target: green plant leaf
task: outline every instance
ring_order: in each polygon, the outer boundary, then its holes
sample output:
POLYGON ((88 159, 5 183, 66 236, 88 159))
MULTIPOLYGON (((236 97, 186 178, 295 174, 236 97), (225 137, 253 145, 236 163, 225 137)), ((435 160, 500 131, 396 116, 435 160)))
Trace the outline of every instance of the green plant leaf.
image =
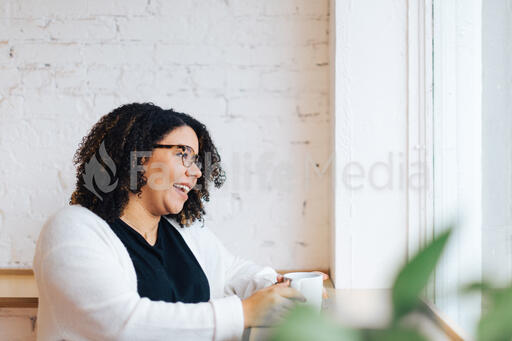
POLYGON ((293 309, 279 326, 277 326, 270 340, 275 341, 309 341, 313 340, 318 341, 361 341, 360 335, 358 331, 344 328, 336 324, 325 316, 320 314, 310 307, 306 305, 300 305, 293 309))
POLYGON ((508 340, 512 339, 512 288, 506 288, 504 289, 497 289, 492 291, 491 295, 491 305, 487 313, 483 315, 479 323, 477 333, 477 339, 480 341, 489 341, 508 340))
POLYGON ((470 293, 476 291, 481 291, 482 293, 486 293, 490 292, 495 289, 492 287, 490 283, 486 282, 475 282, 469 284, 462 287, 461 292, 464 293, 470 293))
POLYGON ((363 340, 366 341, 428 341, 425 337, 418 332, 412 329, 404 328, 400 328, 396 327, 398 328, 394 328, 379 330, 366 330, 363 335, 363 340))
POLYGON ((506 300, 509 295, 511 295, 512 287, 499 287, 493 286, 488 282, 475 282, 477 283, 472 283, 463 287, 461 291, 464 293, 471 293, 477 291, 481 292, 484 297, 486 297, 487 301, 491 308, 503 300, 506 300))
POLYGON ((512 339, 512 308, 512 287, 496 287, 487 282, 476 282, 465 286, 462 290, 465 293, 470 293, 479 290, 486 299, 487 311, 483 313, 478 325, 477 334, 478 341, 489 341, 508 340, 512 339))
POLYGON ((402 317, 417 308, 419 304, 419 296, 426 285, 439 260, 445 246, 451 233, 451 227, 441 234, 413 257, 401 270, 397 276, 392 290, 393 317, 395 322, 402 317))

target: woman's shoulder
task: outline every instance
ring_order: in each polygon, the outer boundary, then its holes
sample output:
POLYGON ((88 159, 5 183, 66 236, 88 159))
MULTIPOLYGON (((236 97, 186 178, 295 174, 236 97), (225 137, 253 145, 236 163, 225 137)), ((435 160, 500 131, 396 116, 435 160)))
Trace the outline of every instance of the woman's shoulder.
POLYGON ((87 208, 77 204, 73 205, 68 205, 61 208, 54 214, 48 219, 60 219, 68 217, 85 217, 101 219, 100 217, 93 212, 87 208))
POLYGON ((74 229, 79 228, 83 230, 84 226, 94 227, 99 224, 106 224, 106 222, 100 217, 90 210, 82 206, 78 205, 70 205, 65 207, 64 207, 59 210, 47 220, 45 227, 48 226, 53 229, 59 230, 60 229, 74 229))
POLYGON ((40 233, 38 241, 38 246, 49 247, 54 247, 66 243, 82 243, 87 241, 87 239, 96 238, 101 235, 105 234, 107 223, 100 217, 85 207, 78 205, 70 205, 60 209, 47 220, 40 233))

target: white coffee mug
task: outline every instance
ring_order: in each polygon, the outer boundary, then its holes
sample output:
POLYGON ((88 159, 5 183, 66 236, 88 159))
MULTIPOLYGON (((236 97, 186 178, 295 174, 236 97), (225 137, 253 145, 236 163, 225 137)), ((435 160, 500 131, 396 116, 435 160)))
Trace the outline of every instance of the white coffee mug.
POLYGON ((323 274, 316 273, 312 272, 294 272, 292 273, 288 273, 283 275, 285 281, 290 279, 290 286, 298 290, 306 299, 306 303, 315 307, 319 312, 322 306, 323 284, 323 274))

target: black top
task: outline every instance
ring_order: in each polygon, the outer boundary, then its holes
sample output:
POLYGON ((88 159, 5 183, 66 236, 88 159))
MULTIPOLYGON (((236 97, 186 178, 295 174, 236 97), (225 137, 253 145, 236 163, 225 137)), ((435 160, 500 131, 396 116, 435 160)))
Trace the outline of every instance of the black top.
POLYGON ((112 229, 124 244, 127 249, 135 268, 139 295, 157 301, 193 303, 206 302, 210 300, 210 293, 208 280, 197 260, 180 234, 163 216, 159 221, 156 244, 152 246, 137 232, 119 218, 110 224, 112 229))

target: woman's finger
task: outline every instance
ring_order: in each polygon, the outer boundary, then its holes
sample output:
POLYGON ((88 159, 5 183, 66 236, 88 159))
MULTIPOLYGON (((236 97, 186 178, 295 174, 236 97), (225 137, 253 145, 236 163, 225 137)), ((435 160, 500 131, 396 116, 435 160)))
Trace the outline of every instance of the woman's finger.
POLYGON ((278 293, 280 296, 301 301, 305 303, 306 299, 297 289, 291 287, 287 287, 281 286, 278 289, 278 293))
POLYGON ((296 301, 289 299, 285 298, 281 298, 275 305, 271 307, 266 311, 263 319, 261 324, 264 326, 270 326, 275 325, 281 322, 294 307, 296 307, 296 301))
POLYGON ((277 282, 274 284, 275 286, 284 287, 289 287, 290 285, 290 280, 284 280, 284 278, 281 282, 277 282))
POLYGON ((283 298, 279 300, 279 302, 278 306, 280 310, 284 310, 287 311, 293 309, 297 304, 297 300, 293 299, 285 298, 283 296, 283 298))

